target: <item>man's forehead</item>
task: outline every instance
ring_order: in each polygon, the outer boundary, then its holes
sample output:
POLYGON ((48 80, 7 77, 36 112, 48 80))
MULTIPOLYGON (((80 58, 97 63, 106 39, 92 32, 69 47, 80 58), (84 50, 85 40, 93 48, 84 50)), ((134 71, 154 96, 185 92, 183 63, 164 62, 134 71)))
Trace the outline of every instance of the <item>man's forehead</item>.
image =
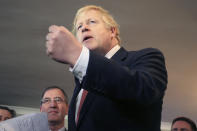
POLYGON ((4 109, 0 109, 0 112, 8 112, 8 110, 4 109))
POLYGON ((49 98, 60 97, 64 97, 64 95, 60 89, 50 89, 46 91, 43 97, 43 98, 48 97, 49 98))
POLYGON ((0 109, 0 113, 3 114, 7 114, 11 115, 11 114, 8 110, 4 109, 0 109))
POLYGON ((76 21, 77 25, 79 23, 81 23, 81 21, 86 20, 93 18, 97 18, 98 19, 101 15, 101 13, 99 11, 95 10, 91 9, 93 10, 89 10, 81 12, 78 17, 76 21))
POLYGON ((185 131, 189 130, 190 128, 191 130, 191 127, 189 123, 185 121, 179 120, 181 121, 176 121, 173 126, 173 129, 181 129, 185 131))

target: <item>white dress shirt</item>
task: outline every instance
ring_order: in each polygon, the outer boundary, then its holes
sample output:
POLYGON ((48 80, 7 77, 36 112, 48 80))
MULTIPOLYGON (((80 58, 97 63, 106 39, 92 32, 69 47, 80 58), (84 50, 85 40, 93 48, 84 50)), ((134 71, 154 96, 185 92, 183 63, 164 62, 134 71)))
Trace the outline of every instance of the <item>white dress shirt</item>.
MULTIPOLYGON (((86 74, 86 72, 89 60, 89 49, 87 47, 83 46, 81 53, 78 59, 77 60, 77 61, 73 68, 69 68, 69 69, 74 75, 74 76, 78 78, 80 82, 81 84, 81 82, 83 79, 83 78, 86 74)), ((115 46, 104 56, 109 59, 120 49, 120 46, 118 45, 115 46)), ((77 119, 77 115, 79 107, 80 102, 82 95, 83 89, 81 89, 76 99, 77 99, 76 106, 75 116, 75 120, 77 119)))

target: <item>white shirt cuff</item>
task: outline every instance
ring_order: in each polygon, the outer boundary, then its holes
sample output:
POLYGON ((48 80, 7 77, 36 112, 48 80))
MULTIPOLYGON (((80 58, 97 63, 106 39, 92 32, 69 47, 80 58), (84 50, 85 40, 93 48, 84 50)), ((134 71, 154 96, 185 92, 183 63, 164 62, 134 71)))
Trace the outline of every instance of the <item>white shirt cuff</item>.
POLYGON ((86 74, 86 72, 89 60, 89 49, 87 47, 83 46, 81 53, 75 64, 73 68, 70 67, 69 70, 70 71, 74 74, 74 76, 78 78, 80 82, 81 82, 83 78, 86 74))

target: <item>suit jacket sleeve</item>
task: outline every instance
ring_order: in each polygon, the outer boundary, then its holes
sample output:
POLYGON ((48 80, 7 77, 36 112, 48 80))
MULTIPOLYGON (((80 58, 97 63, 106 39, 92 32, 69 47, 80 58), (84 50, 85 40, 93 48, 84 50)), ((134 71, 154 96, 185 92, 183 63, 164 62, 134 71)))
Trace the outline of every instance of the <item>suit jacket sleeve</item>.
POLYGON ((102 95, 111 99, 118 102, 136 102, 143 105, 147 105, 162 99, 163 98, 167 83, 167 73, 163 54, 158 50, 153 48, 149 48, 137 51, 128 52, 122 48, 110 60, 104 57, 94 53, 90 51, 90 56, 87 70, 86 75, 83 80, 81 87, 87 90, 92 93, 94 93, 98 95, 102 95), (125 52, 125 56, 120 58, 121 52, 125 52))

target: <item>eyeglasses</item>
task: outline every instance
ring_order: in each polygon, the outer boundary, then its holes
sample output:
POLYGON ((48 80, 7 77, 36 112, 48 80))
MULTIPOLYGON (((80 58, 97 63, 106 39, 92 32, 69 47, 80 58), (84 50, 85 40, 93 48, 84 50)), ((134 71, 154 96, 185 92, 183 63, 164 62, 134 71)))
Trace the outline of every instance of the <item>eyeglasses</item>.
POLYGON ((58 104, 60 104, 64 102, 66 100, 64 100, 60 97, 55 97, 53 100, 49 98, 45 98, 41 100, 41 104, 49 104, 53 101, 58 104))

